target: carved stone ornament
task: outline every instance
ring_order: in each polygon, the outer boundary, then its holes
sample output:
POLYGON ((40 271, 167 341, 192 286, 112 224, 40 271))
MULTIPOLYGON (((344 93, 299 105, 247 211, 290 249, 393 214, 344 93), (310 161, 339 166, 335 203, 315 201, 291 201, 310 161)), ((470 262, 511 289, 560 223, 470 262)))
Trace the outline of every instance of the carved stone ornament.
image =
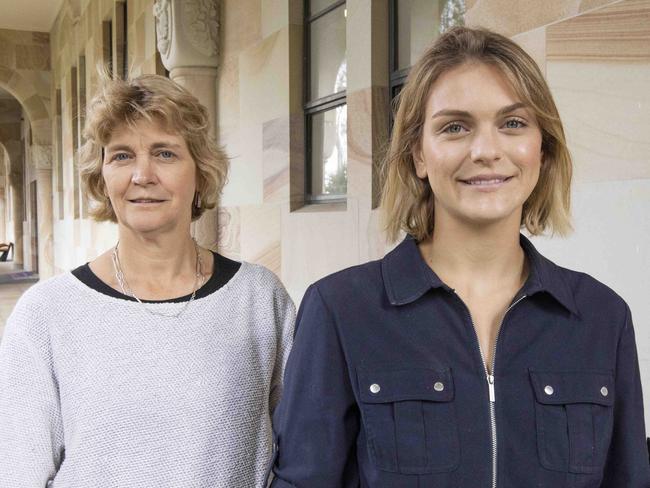
POLYGON ((217 3, 213 0, 187 0, 182 2, 183 8, 183 32, 194 48, 206 56, 213 57, 219 53, 217 48, 219 29, 217 3))
POLYGON ((156 22, 157 47, 162 56, 167 56, 169 53, 171 42, 171 0, 156 0, 154 4, 154 14, 156 22))
POLYGON ((199 67, 217 68, 218 63, 219 11, 220 2, 216 0, 156 0, 153 7, 156 20, 158 50, 165 68, 171 72, 176 68, 199 67))
POLYGON ((34 168, 39 169, 52 169, 51 154, 51 145, 37 145, 35 144, 31 146, 31 155, 34 168))

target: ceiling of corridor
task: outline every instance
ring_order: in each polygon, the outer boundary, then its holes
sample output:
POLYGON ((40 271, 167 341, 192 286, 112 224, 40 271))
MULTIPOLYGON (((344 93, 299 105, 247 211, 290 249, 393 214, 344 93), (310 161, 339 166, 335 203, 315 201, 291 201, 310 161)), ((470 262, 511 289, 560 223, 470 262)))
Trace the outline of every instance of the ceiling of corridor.
POLYGON ((64 0, 0 0, 0 29, 26 30, 28 31, 49 32, 60 8, 64 0))

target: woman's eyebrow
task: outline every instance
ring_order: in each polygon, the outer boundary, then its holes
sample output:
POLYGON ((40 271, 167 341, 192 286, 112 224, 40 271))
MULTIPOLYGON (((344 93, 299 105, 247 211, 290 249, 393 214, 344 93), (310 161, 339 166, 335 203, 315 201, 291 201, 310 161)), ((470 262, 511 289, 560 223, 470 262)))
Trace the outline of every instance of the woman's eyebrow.
POLYGON ((132 151, 132 149, 130 146, 122 144, 118 144, 116 145, 110 145, 105 148, 106 152, 112 152, 124 150, 125 151, 132 151))
MULTIPOLYGON (((164 142, 154 142, 150 147, 150 149, 157 149, 165 147, 166 148, 172 148, 177 149, 182 148, 180 144, 164 142)), ((129 146, 124 144, 117 144, 115 145, 111 145, 106 147, 106 152, 112 152, 124 150, 125 151, 130 151, 134 150, 129 146)))
POLYGON ((527 104, 526 104, 522 102, 519 102, 512 104, 502 108, 497 112, 497 115, 500 116, 514 111, 521 108, 527 108, 527 104))
POLYGON ((151 149, 168 148, 176 149, 180 149, 181 145, 180 144, 165 142, 157 142, 150 145, 151 149))
POLYGON ((432 118, 435 118, 443 116, 453 116, 457 117, 470 118, 471 116, 470 112, 465 111, 449 109, 443 109, 433 114, 432 118))
MULTIPOLYGON (((471 118, 470 112, 466 111, 450 109, 443 109, 433 114, 432 118, 435 118, 443 116, 452 116, 464 118, 471 118)), ((514 111, 520 108, 526 108, 527 104, 520 102, 516 102, 516 103, 503 107, 497 111, 497 116, 501 116, 514 111)))

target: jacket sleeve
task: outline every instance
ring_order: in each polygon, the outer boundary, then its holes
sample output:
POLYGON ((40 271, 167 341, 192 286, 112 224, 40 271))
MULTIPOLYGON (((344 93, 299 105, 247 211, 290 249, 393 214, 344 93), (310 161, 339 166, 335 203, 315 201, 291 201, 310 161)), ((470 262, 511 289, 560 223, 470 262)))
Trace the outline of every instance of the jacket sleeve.
POLYGON ((275 450, 273 470, 275 477, 270 487, 277 488, 357 488, 359 484, 355 445, 359 429, 359 415, 351 384, 346 362, 334 320, 316 285, 312 285, 307 291, 299 311, 293 348, 288 360, 284 385, 284 394, 274 416, 274 446, 275 450))
POLYGON ((57 384, 52 371, 49 349, 49 338, 46 334, 30 333, 37 319, 22 299, 16 306, 6 325, 0 348, 0 488, 31 487, 44 487, 55 476, 63 456, 63 434, 57 384))
POLYGON ((643 400, 635 336, 630 311, 626 304, 625 321, 618 345, 615 378, 615 397, 613 434, 601 488, 650 488, 650 466, 646 444, 643 400))

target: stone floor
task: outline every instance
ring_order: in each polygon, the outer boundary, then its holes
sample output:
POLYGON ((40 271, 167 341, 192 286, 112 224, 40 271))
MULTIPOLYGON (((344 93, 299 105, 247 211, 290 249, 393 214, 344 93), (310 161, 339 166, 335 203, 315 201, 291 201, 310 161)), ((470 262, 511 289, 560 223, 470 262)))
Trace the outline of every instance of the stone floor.
MULTIPOLYGON (((27 281, 29 282, 24 282, 4 284, 0 284, 0 338, 3 332, 6 321, 17 301, 24 292, 37 281, 27 281)), ((20 268, 10 262, 0 262, 0 275, 6 275, 13 272, 20 271, 20 268)))

